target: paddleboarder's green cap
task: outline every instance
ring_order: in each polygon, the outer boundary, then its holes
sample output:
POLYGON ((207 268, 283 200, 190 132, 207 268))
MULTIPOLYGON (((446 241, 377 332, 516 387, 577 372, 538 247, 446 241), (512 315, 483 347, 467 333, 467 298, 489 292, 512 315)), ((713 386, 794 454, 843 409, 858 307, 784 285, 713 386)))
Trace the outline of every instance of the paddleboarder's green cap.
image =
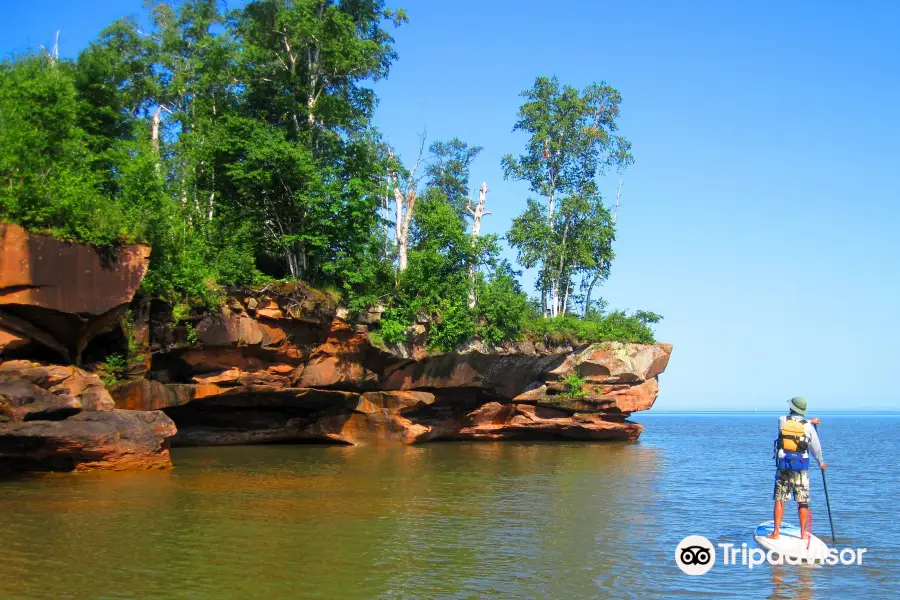
POLYGON ((791 410, 796 413, 800 415, 805 415, 807 410, 807 402, 805 398, 799 397, 794 397, 788 401, 791 410))

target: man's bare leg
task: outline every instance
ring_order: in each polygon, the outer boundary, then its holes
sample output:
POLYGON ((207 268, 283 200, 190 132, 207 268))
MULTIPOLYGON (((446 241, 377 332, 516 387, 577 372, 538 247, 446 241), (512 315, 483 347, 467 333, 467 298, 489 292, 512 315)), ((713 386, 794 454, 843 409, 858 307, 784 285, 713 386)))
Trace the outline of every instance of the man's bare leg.
POLYGON ((798 505, 798 513, 800 522, 801 534, 801 539, 807 539, 807 527, 808 521, 809 511, 808 507, 798 505))
POLYGON ((784 511, 784 501, 776 501, 774 507, 774 529, 773 533, 765 537, 769 539, 779 539, 779 533, 781 524, 783 519, 784 511))

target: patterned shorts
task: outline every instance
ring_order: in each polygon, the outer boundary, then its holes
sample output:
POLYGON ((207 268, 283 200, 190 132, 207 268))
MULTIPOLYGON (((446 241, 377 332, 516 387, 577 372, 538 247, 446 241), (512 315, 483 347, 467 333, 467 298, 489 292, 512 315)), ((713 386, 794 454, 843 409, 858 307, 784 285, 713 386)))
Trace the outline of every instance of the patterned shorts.
POLYGON ((789 501, 793 492, 794 499, 799 503, 802 502, 808 502, 810 498, 810 492, 808 470, 798 471, 793 471, 777 470, 775 479, 774 500, 779 501, 789 501))

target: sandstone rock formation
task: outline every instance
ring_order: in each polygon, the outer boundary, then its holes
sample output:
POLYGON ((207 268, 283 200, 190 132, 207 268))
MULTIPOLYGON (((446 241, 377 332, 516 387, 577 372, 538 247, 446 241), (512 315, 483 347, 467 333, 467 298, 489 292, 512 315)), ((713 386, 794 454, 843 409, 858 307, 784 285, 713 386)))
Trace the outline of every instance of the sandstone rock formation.
POLYGON ((66 367, 21 360, 0 362, 0 470, 53 470, 76 471, 95 469, 113 470, 159 468, 171 466, 168 449, 170 437, 175 434, 175 425, 164 413, 157 411, 141 412, 115 409, 113 401, 102 382, 97 376, 74 367, 66 367))
POLYGON ((544 349, 525 342, 492 349, 477 343, 453 353, 431 355, 414 344, 382 349, 371 344, 365 323, 338 309, 324 307, 302 291, 298 295, 265 292, 237 294, 215 312, 192 315, 198 339, 195 344, 171 334, 178 327, 158 309, 148 325, 153 354, 149 379, 120 384, 111 390, 118 409, 163 410, 179 425, 174 445, 237 444, 298 441, 337 442, 354 444, 417 443, 433 440, 545 439, 634 440, 643 428, 627 420, 631 413, 650 408, 658 395, 658 375, 665 369, 672 346, 607 343, 580 347, 544 349), (562 381, 573 373, 586 380, 583 389, 573 395, 562 381))
POLYGON ((39 346, 64 362, 79 364, 82 352, 92 337, 113 326, 125 312, 140 284, 149 264, 150 247, 140 245, 124 245, 113 249, 101 250, 85 244, 64 242, 48 236, 32 234, 17 225, 0 222, 0 357, 18 356, 38 352, 28 347, 39 346))
POLYGON ((637 439, 642 430, 642 425, 627 421, 610 421, 597 414, 574 413, 538 405, 516 404, 502 404, 495 402, 485 405, 470 415, 470 422, 458 433, 460 439, 513 439, 521 437, 531 437, 541 434, 548 436, 577 440, 608 440, 637 439))
POLYGON ((335 305, 333 298, 299 284, 275 284, 256 289, 234 289, 218 308, 179 307, 134 295, 147 268, 149 248, 128 245, 109 252, 28 233, 15 225, 0 226, 0 469, 61 470, 160 468, 170 466, 168 444, 195 445, 301 442, 360 444, 409 444, 440 440, 564 439, 571 440, 636 440, 643 428, 629 419, 631 413, 651 408, 659 392, 658 377, 667 366, 672 346, 611 343, 552 348, 523 341, 492 348, 476 340, 453 353, 431 354, 423 346, 430 322, 424 318, 406 342, 386 347, 373 343, 368 331, 381 318, 382 306, 355 315, 335 305), (125 358, 125 366, 110 367, 107 359, 113 353, 125 358), (107 389, 92 370, 118 382, 107 389))
POLYGON ((122 410, 109 411, 84 411, 62 421, 46 421, 34 420, 0 427, 0 469, 42 471, 139 470, 171 467, 167 439, 175 433, 175 425, 166 415, 158 411, 143 412, 122 410))
POLYGON ((114 409, 114 403, 99 378, 74 367, 41 364, 23 360, 0 362, 0 406, 5 406, 7 415, 13 421, 46 420, 60 420, 84 410, 102 411, 114 409))

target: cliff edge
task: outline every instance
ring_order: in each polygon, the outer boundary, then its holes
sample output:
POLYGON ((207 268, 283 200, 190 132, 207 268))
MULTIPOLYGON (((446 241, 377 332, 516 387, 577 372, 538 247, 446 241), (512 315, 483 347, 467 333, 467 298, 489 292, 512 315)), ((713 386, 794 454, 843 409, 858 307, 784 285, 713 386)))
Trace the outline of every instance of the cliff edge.
POLYGON ((410 444, 438 440, 561 439, 574 440, 636 440, 643 427, 629 419, 632 413, 651 408, 659 393, 658 378, 669 362, 671 344, 607 343, 552 347, 522 341, 491 347, 476 341, 451 353, 429 354, 424 345, 429 325, 427 318, 418 323, 405 343, 386 346, 368 331, 382 316, 377 307, 356 315, 334 304, 331 298, 301 284, 275 284, 253 289, 233 289, 216 309, 178 307, 134 295, 146 270, 149 251, 142 247, 123 247, 115 261, 91 246, 59 242, 4 224, 0 265, 0 469, 59 470, 154 468, 169 466, 168 445, 211 445, 291 442, 324 442, 350 444, 410 444), (126 357, 114 371, 108 356, 126 357))

